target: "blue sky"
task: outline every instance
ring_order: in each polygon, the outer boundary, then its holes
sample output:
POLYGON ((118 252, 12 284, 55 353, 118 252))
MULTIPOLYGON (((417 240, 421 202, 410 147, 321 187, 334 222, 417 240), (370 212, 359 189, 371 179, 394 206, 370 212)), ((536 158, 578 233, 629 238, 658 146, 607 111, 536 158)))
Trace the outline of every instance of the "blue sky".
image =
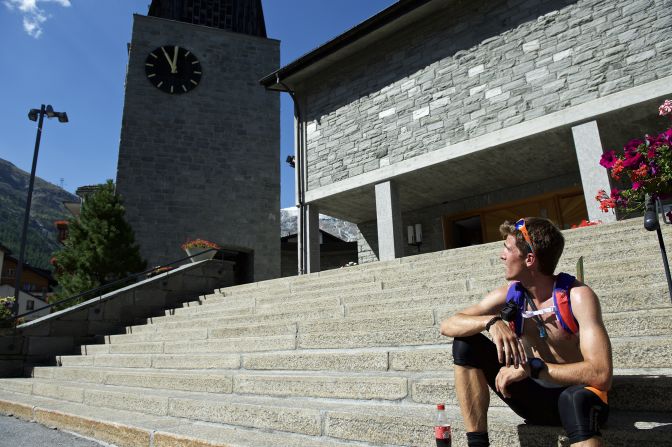
MULTIPOLYGON (((28 110, 50 103, 57 111, 67 111, 71 123, 61 124, 54 120, 45 121, 37 170, 38 176, 58 186, 63 178, 64 188, 73 192, 78 186, 94 184, 115 178, 123 101, 123 90, 127 57, 126 45, 131 38, 132 13, 146 14, 150 0, 0 0, 0 67, 2 91, 0 95, 0 157, 29 172, 32 161, 36 125, 27 118, 28 110)), ((264 10, 269 38, 281 39, 281 57, 283 66, 392 4, 394 0, 263 0, 264 10)), ((293 152, 293 114, 291 100, 283 93, 281 105, 281 207, 294 206, 293 170, 284 163, 286 156, 293 152)))

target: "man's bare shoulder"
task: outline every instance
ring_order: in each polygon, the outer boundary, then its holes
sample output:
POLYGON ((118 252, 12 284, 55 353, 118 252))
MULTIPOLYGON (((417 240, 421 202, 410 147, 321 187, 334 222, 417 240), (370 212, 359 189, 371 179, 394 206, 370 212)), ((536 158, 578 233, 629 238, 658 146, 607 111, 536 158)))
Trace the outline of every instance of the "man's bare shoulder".
POLYGON ((598 296, 596 294, 589 286, 577 280, 575 282, 570 290, 570 297, 572 310, 576 318, 580 323, 582 318, 595 318, 601 321, 601 308, 598 296))

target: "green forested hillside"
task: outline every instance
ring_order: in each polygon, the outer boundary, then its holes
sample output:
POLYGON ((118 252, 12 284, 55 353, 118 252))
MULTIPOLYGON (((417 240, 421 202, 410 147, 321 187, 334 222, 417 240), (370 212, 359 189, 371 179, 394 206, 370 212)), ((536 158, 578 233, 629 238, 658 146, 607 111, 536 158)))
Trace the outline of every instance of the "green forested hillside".
MULTIPOLYGON (((54 221, 68 219, 70 215, 61 202, 79 200, 76 196, 58 187, 43 180, 36 177, 31 209, 26 256, 27 262, 35 267, 50 268, 49 261, 51 256, 59 247, 54 221)), ((30 174, 20 169, 9 162, 0 158, 0 243, 12 250, 12 254, 18 257, 30 174)))

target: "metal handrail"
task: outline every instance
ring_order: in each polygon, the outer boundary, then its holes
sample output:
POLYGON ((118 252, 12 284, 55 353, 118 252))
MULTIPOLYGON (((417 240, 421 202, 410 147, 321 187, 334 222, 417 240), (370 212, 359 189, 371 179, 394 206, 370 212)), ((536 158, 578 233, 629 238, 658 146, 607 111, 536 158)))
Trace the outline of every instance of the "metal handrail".
MULTIPOLYGON (((110 288, 114 285, 120 284, 139 277, 147 274, 159 269, 171 266, 200 255, 213 251, 221 251, 217 248, 210 248, 201 252, 181 258, 175 261, 157 267, 153 267, 140 273, 135 273, 126 277, 97 287, 80 293, 76 295, 58 301, 22 314, 1 319, 0 322, 2 322, 14 320, 15 322, 21 318, 34 313, 65 303, 69 302, 90 294, 95 295, 104 290, 110 288)), ((103 294, 102 293, 97 297, 101 299, 103 294)))

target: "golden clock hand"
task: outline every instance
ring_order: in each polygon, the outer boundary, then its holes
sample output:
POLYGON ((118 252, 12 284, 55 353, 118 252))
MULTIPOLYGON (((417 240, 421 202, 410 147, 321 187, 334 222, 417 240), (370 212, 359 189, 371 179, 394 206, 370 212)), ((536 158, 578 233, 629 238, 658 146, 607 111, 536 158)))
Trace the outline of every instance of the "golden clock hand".
POLYGON ((177 73, 177 60, 179 47, 175 45, 174 50, 174 54, 173 58, 172 67, 171 73, 177 73))
POLYGON ((171 73, 173 73, 175 69, 175 68, 172 61, 169 56, 164 47, 162 45, 161 49, 168 62, 170 67, 171 67, 171 73))

